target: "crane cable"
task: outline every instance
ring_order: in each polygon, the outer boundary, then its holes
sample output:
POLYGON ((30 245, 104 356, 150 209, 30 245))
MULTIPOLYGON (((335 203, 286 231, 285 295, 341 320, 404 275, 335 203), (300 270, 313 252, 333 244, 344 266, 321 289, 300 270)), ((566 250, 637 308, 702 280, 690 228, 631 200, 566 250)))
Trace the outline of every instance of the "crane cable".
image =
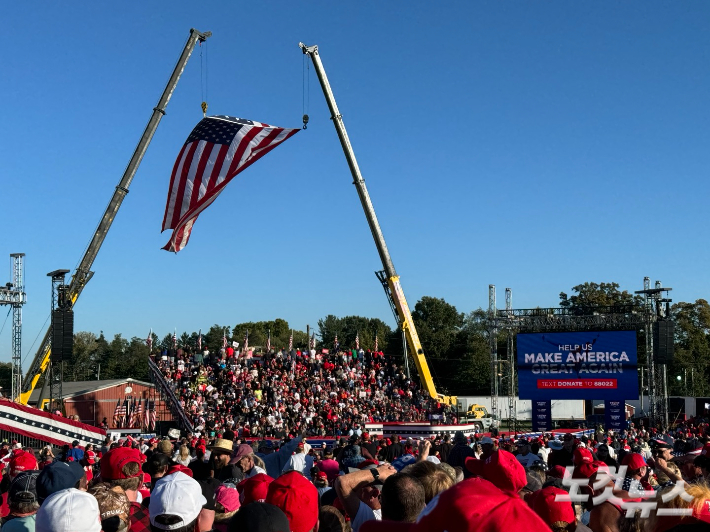
POLYGON ((303 54, 302 81, 302 90, 303 128, 306 131, 309 120, 308 110, 309 112, 310 92, 310 62, 308 61, 307 54, 303 54))
POLYGON ((206 117, 206 112, 208 107, 207 98, 207 55, 206 42, 199 41, 200 49, 201 77, 201 100, 202 98, 201 106, 203 114, 203 117, 206 117), (204 58, 203 55, 203 50, 204 52, 204 58))
POLYGON ((14 307, 10 306, 4 322, 2 328, 0 328, 0 334, 1 336, 4 329, 10 314, 10 312, 14 309, 12 308, 14 307))

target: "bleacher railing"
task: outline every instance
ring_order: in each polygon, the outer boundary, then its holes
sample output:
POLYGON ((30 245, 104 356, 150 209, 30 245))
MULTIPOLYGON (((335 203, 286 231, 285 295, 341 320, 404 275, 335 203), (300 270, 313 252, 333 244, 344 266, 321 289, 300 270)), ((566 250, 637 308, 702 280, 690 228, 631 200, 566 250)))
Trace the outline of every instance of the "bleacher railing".
POLYGON ((182 429, 189 433, 194 432, 194 426, 186 415, 178 399, 169 384, 164 377, 160 369, 150 357, 148 360, 151 377, 151 381, 155 384, 162 396, 166 401, 175 419, 177 419, 182 429))

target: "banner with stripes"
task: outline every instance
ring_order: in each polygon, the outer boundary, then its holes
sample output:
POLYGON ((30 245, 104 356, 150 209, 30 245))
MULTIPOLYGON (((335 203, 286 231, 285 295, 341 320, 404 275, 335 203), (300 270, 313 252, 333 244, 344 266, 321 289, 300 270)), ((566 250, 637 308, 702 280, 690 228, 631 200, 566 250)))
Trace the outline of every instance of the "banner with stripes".
POLYGON ((106 437, 106 431, 96 427, 75 421, 30 407, 17 404, 5 399, 0 399, 0 429, 19 434, 45 442, 61 446, 66 444, 70 444, 77 439, 82 447, 89 443, 100 445, 106 437))

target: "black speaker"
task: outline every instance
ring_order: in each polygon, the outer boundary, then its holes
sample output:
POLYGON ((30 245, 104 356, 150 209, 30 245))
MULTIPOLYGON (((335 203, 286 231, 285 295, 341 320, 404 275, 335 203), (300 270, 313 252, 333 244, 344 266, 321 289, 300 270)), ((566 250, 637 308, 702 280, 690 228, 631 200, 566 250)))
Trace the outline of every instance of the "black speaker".
POLYGON ((64 314, 63 341, 62 345, 63 347, 63 360, 70 360, 73 352, 73 309, 63 310, 64 314))
POLYGON ((654 358, 658 364, 668 364, 672 363, 674 354, 674 322, 670 320, 661 320, 654 323, 653 330, 653 338, 654 358))
POLYGON ((62 310, 58 309, 53 311, 52 316, 52 339, 51 358, 52 362, 60 362, 64 360, 70 360, 73 349, 73 310, 62 310))

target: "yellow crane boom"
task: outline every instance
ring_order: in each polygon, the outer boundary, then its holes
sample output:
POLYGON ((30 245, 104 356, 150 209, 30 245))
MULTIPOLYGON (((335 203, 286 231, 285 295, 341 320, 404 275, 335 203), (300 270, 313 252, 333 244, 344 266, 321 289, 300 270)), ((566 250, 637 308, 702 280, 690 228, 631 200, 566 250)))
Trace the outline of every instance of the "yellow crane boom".
POLYGON ((371 231, 386 274, 389 291, 399 319, 399 323, 405 334, 409 350, 417 368, 422 384, 432 398, 448 405, 456 406, 456 397, 439 394, 436 390, 416 329, 413 319, 397 274, 393 264, 380 227, 364 180, 361 174, 340 113, 320 58, 317 46, 308 46, 298 43, 303 52, 311 58, 332 116, 331 116, 344 152, 371 231))

